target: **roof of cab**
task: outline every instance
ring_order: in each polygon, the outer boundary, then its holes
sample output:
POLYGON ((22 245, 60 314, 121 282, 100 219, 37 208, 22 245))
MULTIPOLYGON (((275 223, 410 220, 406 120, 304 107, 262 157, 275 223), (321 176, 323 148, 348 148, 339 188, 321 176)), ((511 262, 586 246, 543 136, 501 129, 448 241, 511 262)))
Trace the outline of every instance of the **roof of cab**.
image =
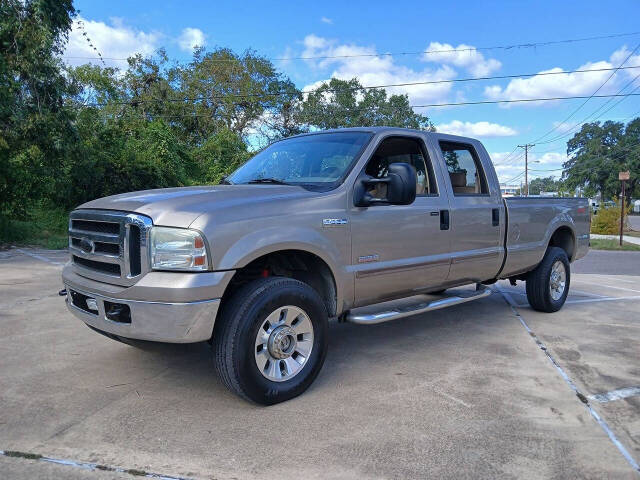
POLYGON ((370 127, 348 127, 342 128, 321 130, 295 135, 295 137, 302 136, 329 133, 350 132, 368 132, 376 134, 391 133, 395 133, 402 134, 402 132, 408 132, 424 134, 441 138, 446 140, 459 141, 463 140, 468 142, 472 138, 461 136, 423 130, 405 128, 401 127, 379 126, 374 126, 370 127))

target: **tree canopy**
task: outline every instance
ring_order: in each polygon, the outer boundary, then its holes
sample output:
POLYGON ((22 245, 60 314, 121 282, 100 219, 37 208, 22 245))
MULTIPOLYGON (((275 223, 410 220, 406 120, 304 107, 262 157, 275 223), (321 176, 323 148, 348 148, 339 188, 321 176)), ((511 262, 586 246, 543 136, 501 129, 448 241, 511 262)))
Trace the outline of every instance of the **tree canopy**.
POLYGON ((71 0, 3 0, 0 7, 0 215, 22 217, 33 204, 53 205, 67 209, 92 198, 139 189, 217 182, 244 162, 255 149, 279 138, 316 129, 381 125, 432 129, 428 117, 413 112, 405 95, 388 95, 384 89, 364 89, 357 80, 331 80, 312 93, 303 93, 267 59, 252 51, 237 53, 225 48, 195 50, 191 61, 183 65, 172 61, 162 48, 149 56, 133 55, 124 69, 89 64, 72 67, 60 61, 76 13, 71 0))
POLYGON ((636 118, 627 124, 611 121, 587 123, 569 141, 567 145, 567 154, 569 158, 564 164, 563 178, 567 187, 572 189, 578 187, 582 188, 588 196, 595 196, 599 191, 606 199, 618 195, 621 187, 617 176, 620 171, 630 171, 631 176, 626 192, 629 197, 640 195, 639 185, 640 173, 640 118, 636 118))

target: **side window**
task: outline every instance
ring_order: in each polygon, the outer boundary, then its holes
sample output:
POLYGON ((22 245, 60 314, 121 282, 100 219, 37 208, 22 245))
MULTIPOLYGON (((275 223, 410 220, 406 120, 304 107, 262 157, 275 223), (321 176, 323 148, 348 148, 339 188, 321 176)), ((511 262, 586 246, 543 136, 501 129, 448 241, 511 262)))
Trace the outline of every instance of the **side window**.
MULTIPOLYGON (((381 178, 387 175, 389 165, 393 163, 408 163, 414 167, 416 172, 416 193, 418 196, 433 195, 437 195, 437 190, 434 176, 430 161, 424 152, 418 140, 404 137, 391 137, 384 140, 378 147, 365 168, 365 173, 370 176, 376 178, 381 178)), ((382 184, 378 184, 371 188, 369 193, 376 198, 386 198, 386 185, 382 184)))
POLYGON ((447 167, 453 190, 454 195, 480 195, 489 193, 487 186, 486 178, 479 159, 475 151, 471 145, 451 142, 440 142, 439 144, 447 167))

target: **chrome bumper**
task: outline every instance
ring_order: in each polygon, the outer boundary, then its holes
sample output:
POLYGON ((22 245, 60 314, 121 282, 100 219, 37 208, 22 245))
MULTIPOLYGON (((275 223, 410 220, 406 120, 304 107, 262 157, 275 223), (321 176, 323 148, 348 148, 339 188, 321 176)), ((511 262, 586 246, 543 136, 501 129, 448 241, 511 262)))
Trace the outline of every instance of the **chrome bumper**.
POLYGON ((190 343, 208 340, 212 335, 215 320, 220 303, 220 299, 181 303, 167 303, 131 300, 117 299, 78 289, 74 286, 65 284, 67 291, 66 303, 70 312, 90 326, 102 331, 128 338, 171 343, 190 343), (130 312, 130 323, 124 323, 111 320, 106 317, 105 301, 129 306, 130 312), (73 304, 71 296, 71 290, 95 299, 98 313, 91 313, 73 304))

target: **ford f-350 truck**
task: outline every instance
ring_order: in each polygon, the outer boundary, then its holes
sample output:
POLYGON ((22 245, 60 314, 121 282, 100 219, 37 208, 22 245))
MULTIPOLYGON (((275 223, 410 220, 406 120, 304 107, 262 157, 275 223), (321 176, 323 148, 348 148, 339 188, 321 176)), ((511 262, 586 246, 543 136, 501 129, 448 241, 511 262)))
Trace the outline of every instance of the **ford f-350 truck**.
POLYGON ((590 218, 587 198, 502 198, 496 174, 484 145, 474 139, 429 132, 380 127, 331 130, 286 138, 265 148, 218 185, 152 190, 117 195, 88 202, 70 213, 69 232, 70 259, 62 275, 69 310, 91 328, 111 338, 131 344, 141 340, 179 343, 211 341, 216 369, 225 385, 243 398, 269 405, 300 395, 312 382, 322 367, 327 350, 328 320, 333 319, 364 324, 388 321, 481 298, 492 292, 487 286, 500 279, 525 280, 528 303, 538 311, 553 312, 561 308, 569 292, 570 264, 588 251, 590 218), (447 293, 447 289, 469 284, 477 287, 465 293, 447 293), (389 300, 407 298, 402 307, 389 307, 389 300))

